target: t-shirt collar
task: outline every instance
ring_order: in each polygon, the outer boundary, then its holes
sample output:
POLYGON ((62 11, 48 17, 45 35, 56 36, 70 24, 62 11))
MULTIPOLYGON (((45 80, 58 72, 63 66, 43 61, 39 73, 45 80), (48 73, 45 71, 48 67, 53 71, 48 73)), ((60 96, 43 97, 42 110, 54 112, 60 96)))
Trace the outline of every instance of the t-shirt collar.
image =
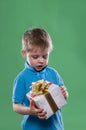
POLYGON ((43 73, 47 67, 46 65, 41 71, 36 71, 36 70, 33 66, 29 65, 27 61, 25 63, 25 68, 26 68, 34 72, 38 72, 43 73))

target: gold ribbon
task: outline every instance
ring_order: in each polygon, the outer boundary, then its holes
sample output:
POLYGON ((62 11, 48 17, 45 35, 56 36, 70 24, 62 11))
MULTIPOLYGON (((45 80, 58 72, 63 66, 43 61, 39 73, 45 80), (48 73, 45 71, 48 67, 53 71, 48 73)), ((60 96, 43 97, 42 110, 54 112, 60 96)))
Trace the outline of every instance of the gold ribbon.
POLYGON ((44 95, 47 100, 48 103, 54 113, 58 110, 58 107, 55 102, 50 93, 47 91, 44 95))

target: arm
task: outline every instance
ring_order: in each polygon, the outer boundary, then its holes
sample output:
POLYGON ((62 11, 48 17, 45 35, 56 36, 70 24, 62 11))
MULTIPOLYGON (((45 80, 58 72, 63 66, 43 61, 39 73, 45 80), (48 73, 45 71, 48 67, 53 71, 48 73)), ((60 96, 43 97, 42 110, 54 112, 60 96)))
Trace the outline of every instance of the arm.
POLYGON ((21 104, 15 103, 13 103, 13 110, 17 113, 24 115, 34 115, 41 119, 45 119, 46 117, 46 112, 42 111, 44 110, 42 109, 37 108, 32 100, 30 102, 30 106, 28 107, 21 104))
POLYGON ((24 115, 30 114, 31 112, 30 113, 30 108, 25 106, 21 104, 15 103, 13 103, 13 110, 17 113, 24 115))

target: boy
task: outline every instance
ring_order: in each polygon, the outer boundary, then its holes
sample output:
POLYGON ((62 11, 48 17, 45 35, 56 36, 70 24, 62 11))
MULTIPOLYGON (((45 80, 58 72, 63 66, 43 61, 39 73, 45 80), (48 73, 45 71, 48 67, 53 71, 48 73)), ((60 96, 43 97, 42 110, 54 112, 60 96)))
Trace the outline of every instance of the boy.
POLYGON ((47 66, 48 64, 49 55, 53 48, 51 39, 49 35, 44 29, 38 28, 33 28, 33 29, 26 31, 23 36, 22 41, 22 48, 21 52, 22 56, 26 59, 25 66, 25 68, 19 73, 14 82, 13 94, 12 98, 13 104, 13 110, 18 113, 24 115, 24 118, 22 122, 22 129, 25 130, 64 130, 63 122, 62 117, 61 110, 59 110, 52 116, 48 119, 46 121, 46 112, 42 109, 36 107, 34 102, 32 100, 29 102, 26 96, 26 92, 27 94, 30 90, 30 87, 32 83, 42 79, 46 80, 55 84, 59 85, 60 89, 61 89, 62 93, 66 100, 68 97, 68 93, 59 74, 58 73, 55 69, 47 66))

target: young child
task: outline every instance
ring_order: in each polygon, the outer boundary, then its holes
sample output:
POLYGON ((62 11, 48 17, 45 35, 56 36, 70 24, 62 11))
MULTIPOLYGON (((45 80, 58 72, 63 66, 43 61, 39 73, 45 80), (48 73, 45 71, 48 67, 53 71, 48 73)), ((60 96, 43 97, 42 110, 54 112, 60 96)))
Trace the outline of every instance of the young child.
POLYGON ((44 29, 40 28, 34 28, 25 32, 22 39, 22 48, 21 52, 22 56, 26 59, 25 66, 25 67, 18 75, 15 79, 14 83, 12 100, 13 104, 13 110, 18 113, 24 115, 24 117, 22 123, 22 129, 25 130, 64 130, 64 126, 63 123, 61 110, 59 110, 53 115, 50 118, 46 119, 46 112, 42 109, 36 107, 34 102, 31 99, 30 103, 25 94, 29 92, 31 88, 30 87, 32 83, 42 79, 46 80, 55 84, 59 85, 60 89, 61 89, 62 93, 66 100, 68 99, 68 93, 59 74, 58 73, 54 68, 48 67, 48 63, 49 55, 53 48, 51 39, 49 35, 44 29))

